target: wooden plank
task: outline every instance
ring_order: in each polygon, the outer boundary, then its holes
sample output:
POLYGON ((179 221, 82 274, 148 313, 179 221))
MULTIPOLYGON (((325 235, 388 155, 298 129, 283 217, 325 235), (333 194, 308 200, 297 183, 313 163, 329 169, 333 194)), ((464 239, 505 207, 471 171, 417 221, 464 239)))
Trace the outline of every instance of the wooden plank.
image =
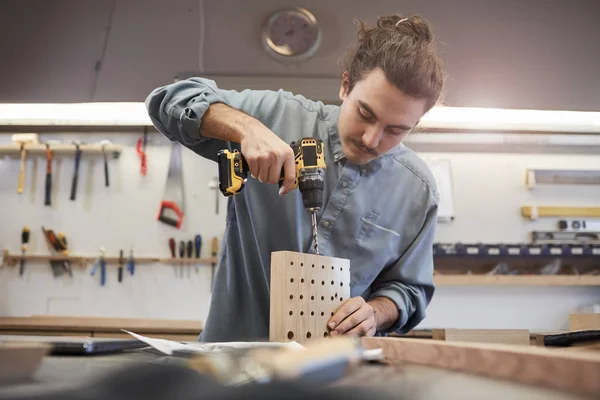
POLYGON ((530 345, 530 335, 528 330, 522 329, 461 329, 448 328, 444 329, 433 329, 433 339, 439 340, 443 340, 451 342, 465 342, 488 343, 497 343, 519 345, 530 345))
MULTIPOLYGON (((188 334, 178 334, 155 332, 146 332, 142 335, 152 338, 162 339, 176 341, 183 341, 194 342, 198 340, 198 335, 188 334)), ((134 338, 130 335, 123 332, 119 333, 115 332, 107 332, 97 331, 93 333, 92 337, 105 338, 130 339, 134 338)))
POLYGON ((67 331, 45 330, 14 330, 0 329, 0 335, 7 335, 30 336, 55 336, 59 337, 63 336, 78 337, 89 337, 93 336, 93 332, 88 330, 88 331, 83 330, 81 331, 67 331))
POLYGON ((434 283, 438 286, 465 285, 516 285, 539 286, 600 286, 600 276, 596 275, 469 275, 466 274, 462 275, 437 275, 433 277, 434 283))
POLYGON ((600 329, 600 313, 575 313, 569 315, 569 328, 571 331, 586 330, 596 330, 600 329))
POLYGON ((272 252, 271 265, 270 327, 270 341, 284 342, 293 340, 302 344, 328 335, 327 323, 332 314, 350 297, 350 265, 349 260, 345 259, 286 251, 272 252))
POLYGON ((8 317, 0 318, 0 329, 5 330, 70 331, 74 332, 89 331, 118 331, 125 329, 135 332, 163 332, 199 334, 203 327, 202 321, 186 320, 142 319, 120 318, 83 317, 61 316, 53 316, 39 315, 41 316, 21 317, 8 317))
POLYGON ((386 359, 393 362, 405 362, 433 366, 496 378, 514 381, 578 393, 600 395, 600 354, 591 354, 580 352, 558 352, 535 346, 519 346, 496 344, 446 342, 434 340, 394 338, 364 337, 363 344, 367 349, 381 348, 386 359))
POLYGON ((31 380, 46 354, 48 353, 50 346, 42 343, 7 343, 0 343, 0 383, 4 383, 31 380))

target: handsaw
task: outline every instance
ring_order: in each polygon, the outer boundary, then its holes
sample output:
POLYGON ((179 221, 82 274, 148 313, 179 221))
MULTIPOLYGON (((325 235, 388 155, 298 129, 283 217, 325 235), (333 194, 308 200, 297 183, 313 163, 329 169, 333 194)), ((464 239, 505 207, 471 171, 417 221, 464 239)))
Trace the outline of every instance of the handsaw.
POLYGON ((181 145, 177 142, 172 142, 170 161, 163 199, 161 202, 158 216, 158 220, 166 224, 174 227, 180 230, 183 219, 184 199, 182 171, 181 145))

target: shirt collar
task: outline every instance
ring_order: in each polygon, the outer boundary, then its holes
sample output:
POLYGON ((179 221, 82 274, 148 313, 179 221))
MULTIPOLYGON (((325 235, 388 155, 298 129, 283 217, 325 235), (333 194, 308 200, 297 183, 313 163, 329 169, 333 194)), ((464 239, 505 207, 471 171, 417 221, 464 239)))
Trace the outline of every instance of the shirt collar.
MULTIPOLYGON (((334 158, 333 162, 337 163, 346 160, 346 157, 342 149, 338 128, 338 121, 340 108, 337 107, 331 116, 328 133, 329 139, 329 145, 334 158)), ((361 166, 354 166, 361 170, 362 175, 367 175, 380 169, 387 160, 396 155, 403 150, 404 146, 402 143, 396 146, 385 154, 381 155, 375 159, 361 166)))

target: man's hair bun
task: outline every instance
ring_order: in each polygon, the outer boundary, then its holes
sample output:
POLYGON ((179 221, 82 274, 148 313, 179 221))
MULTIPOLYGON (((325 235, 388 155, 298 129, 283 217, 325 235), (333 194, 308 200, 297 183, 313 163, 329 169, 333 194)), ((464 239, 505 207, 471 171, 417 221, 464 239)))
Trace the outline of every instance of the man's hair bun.
POLYGON ((434 36, 427 21, 420 17, 419 16, 405 17, 398 15, 380 17, 377 21, 377 28, 388 30, 412 37, 417 40, 428 44, 434 42, 434 36))

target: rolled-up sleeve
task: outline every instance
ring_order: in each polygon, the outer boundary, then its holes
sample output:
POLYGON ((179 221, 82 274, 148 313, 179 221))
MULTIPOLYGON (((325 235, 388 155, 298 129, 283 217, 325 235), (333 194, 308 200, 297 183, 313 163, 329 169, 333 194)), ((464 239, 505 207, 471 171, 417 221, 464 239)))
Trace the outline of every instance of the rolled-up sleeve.
POLYGON ((383 333, 395 332, 400 333, 406 333, 419 324, 425 317, 425 311, 433 296, 435 290, 433 279, 434 262, 433 257, 433 246, 438 208, 437 203, 433 203, 427 211, 421 229, 408 248, 394 264, 384 269, 374 281, 370 298, 379 297, 387 297, 395 303, 399 311, 399 317, 395 323, 383 333))

